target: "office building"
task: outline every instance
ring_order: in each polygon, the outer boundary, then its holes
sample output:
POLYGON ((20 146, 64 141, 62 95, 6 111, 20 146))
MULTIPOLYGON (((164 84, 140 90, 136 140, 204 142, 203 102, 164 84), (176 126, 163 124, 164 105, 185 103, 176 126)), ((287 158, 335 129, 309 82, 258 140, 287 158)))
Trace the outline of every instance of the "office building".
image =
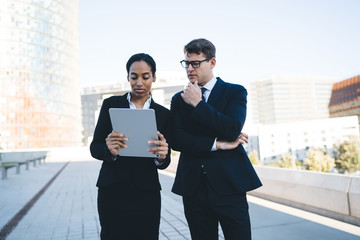
POLYGON ((263 163, 279 161, 282 154, 290 153, 298 160, 302 160, 305 158, 307 151, 311 148, 320 148, 332 154, 333 154, 333 145, 338 144, 346 140, 353 135, 359 136, 359 130, 358 119, 355 115, 348 117, 344 117, 321 119, 297 122, 276 124, 261 124, 253 125, 248 129, 251 129, 251 133, 249 137, 250 141, 247 147, 249 153, 254 150, 258 150, 259 156, 263 163))
POLYGON ((326 77, 306 76, 289 76, 285 75, 252 82, 249 93, 250 106, 252 111, 252 119, 254 124, 272 124, 327 118, 329 117, 328 106, 330 98, 332 85, 335 79, 326 77))
POLYGON ((13 149, 72 146, 81 144, 81 116, 79 77, 78 0, 66 0, 60 1, 50 0, 34 1, 12 0, 0 0, 0 132, 0 149, 13 149))
POLYGON ((330 102, 329 105, 329 109, 330 117, 356 116, 358 116, 360 125, 360 75, 358 75, 353 77, 333 84, 330 102))

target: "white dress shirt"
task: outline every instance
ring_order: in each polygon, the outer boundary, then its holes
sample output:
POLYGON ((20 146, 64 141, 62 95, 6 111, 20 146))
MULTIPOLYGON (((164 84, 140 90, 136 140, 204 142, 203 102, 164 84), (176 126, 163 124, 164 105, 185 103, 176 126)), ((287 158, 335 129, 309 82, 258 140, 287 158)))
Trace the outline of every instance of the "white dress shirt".
MULTIPOLYGON (((136 108, 135 104, 131 102, 131 93, 129 92, 127 96, 127 101, 128 99, 130 109, 136 109, 136 108)), ((149 98, 147 100, 144 104, 144 105, 142 109, 150 109, 151 97, 150 95, 149 98)))

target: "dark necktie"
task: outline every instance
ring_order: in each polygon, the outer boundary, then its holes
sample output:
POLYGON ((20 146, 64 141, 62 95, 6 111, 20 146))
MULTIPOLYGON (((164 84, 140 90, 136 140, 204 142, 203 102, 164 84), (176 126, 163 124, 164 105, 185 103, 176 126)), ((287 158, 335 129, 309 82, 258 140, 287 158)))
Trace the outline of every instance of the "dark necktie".
POLYGON ((201 88, 202 96, 202 100, 206 102, 204 95, 204 94, 207 89, 203 87, 201 88))

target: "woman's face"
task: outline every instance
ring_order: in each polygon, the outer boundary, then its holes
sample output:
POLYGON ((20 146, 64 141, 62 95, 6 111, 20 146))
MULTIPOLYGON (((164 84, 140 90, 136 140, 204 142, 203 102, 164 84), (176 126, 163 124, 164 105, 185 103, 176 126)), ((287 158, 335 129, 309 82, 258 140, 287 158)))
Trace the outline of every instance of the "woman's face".
POLYGON ((131 92, 131 96, 134 97, 140 98, 144 97, 148 97, 149 93, 151 90, 152 82, 155 82, 156 78, 157 77, 152 74, 151 68, 146 62, 142 61, 137 61, 131 64, 129 71, 128 80, 130 83, 132 91, 131 92))

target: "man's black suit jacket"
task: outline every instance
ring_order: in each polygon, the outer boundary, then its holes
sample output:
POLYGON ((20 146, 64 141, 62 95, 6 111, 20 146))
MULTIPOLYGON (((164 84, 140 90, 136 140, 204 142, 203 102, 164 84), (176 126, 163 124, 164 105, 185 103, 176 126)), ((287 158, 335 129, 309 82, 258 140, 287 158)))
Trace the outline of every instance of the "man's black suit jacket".
MULTIPOLYGON (((127 99, 127 93, 122 96, 115 96, 105 99, 101 108, 98 121, 94 133, 93 141, 90 146, 90 150, 93 157, 103 161, 97 183, 97 187, 107 187, 113 185, 124 185, 128 186, 131 184, 138 188, 146 191, 149 190, 160 190, 161 188, 158 177, 157 169, 164 169, 170 164, 170 148, 167 156, 162 165, 156 166, 153 158, 133 157, 120 157, 114 162, 112 159, 112 155, 107 146, 105 140, 112 131, 112 127, 109 114, 109 108, 129 108, 129 103, 127 99)), ((151 100, 150 108, 155 110, 156 122, 158 130, 167 139, 169 135, 169 129, 170 111, 164 107, 151 100)))
POLYGON ((189 196, 195 193, 199 183, 202 164, 207 174, 207 179, 210 186, 216 193, 224 195, 240 193, 244 193, 259 187, 262 185, 242 145, 232 150, 223 150, 211 151, 215 138, 219 140, 234 141, 240 134, 245 122, 246 115, 247 91, 243 86, 234 84, 227 83, 217 77, 217 81, 211 92, 207 102, 201 101, 195 108, 185 103, 181 96, 181 92, 177 93, 172 99, 171 105, 172 123, 172 148, 181 152, 175 180, 172 190, 175 193, 184 196, 189 196))

